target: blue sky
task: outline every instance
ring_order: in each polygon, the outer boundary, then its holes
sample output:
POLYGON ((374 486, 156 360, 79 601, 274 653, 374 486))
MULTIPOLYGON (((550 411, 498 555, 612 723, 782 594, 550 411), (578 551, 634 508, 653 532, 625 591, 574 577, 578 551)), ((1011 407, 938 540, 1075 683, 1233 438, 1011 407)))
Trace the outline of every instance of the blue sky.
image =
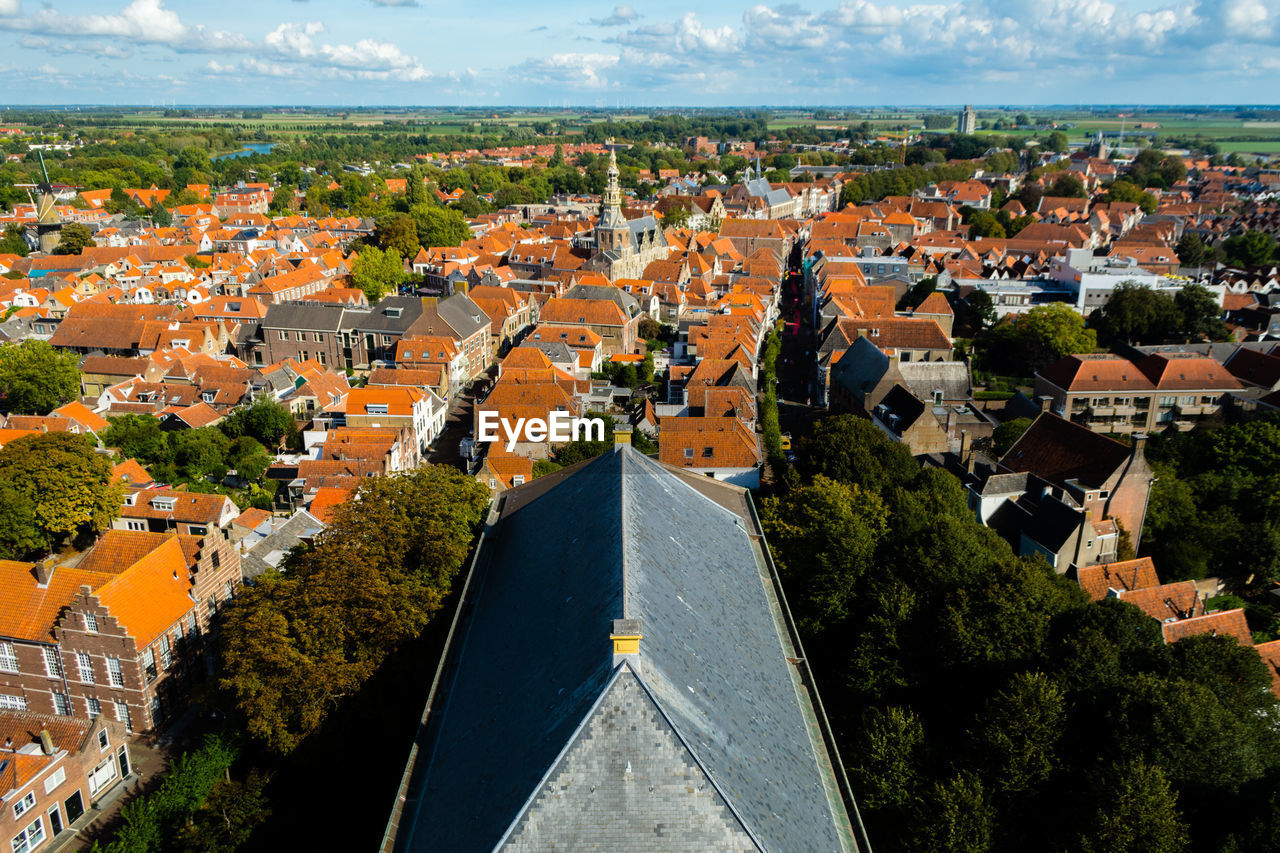
POLYGON ((219 3, 154 0, 0 0, 0 69, 7 84, 0 100, 7 103, 184 104, 498 104, 607 106, 686 105, 1153 103, 1251 103, 1280 101, 1280 0, 1130 0, 927 0, 913 4, 871 0, 819 0, 807 5, 706 0, 698 4, 636 1, 626 5, 571 1, 554 4, 487 0, 465 4, 435 0, 223 0, 219 3))

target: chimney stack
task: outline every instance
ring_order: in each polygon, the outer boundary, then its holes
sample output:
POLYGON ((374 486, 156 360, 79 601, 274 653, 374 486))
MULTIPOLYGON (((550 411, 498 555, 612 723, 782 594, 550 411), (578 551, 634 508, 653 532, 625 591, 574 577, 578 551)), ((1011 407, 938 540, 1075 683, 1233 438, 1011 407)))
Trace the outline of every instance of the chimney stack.
POLYGON ((1132 456, 1135 458, 1144 457, 1145 451, 1145 444, 1148 437, 1145 432, 1137 432, 1132 435, 1132 456))
POLYGON ((47 587, 49 583, 54 570, 55 558, 51 555, 38 560, 34 565, 34 572, 38 585, 42 587, 47 587))
POLYGON ((55 751, 50 734, 47 729, 42 729, 39 734, 39 738, 43 754, 47 756, 53 755, 55 751))
POLYGON ((634 670, 639 670, 639 645, 642 638, 641 625, 641 619, 615 619, 612 623, 612 631, 610 637, 613 647, 612 665, 615 669, 624 661, 628 662, 634 670))
POLYGON ((1053 399, 1050 395, 1041 395, 1039 399, 1042 413, 1047 413, 1051 411, 1053 399))

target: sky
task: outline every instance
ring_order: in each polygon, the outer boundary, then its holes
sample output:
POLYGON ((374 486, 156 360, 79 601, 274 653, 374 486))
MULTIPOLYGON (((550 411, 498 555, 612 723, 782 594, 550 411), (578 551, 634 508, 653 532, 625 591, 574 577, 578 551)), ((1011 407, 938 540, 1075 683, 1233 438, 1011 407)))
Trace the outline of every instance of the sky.
POLYGON ((634 5, 563 0, 555 4, 508 0, 278 0, 194 2, 175 0, 0 0, 0 104, 493 105, 628 107, 657 106, 1048 104, 1251 104, 1280 102, 1280 0, 1194 0, 1166 3, 1137 0, 963 0, 906 4, 868 0, 817 0, 809 5, 703 0, 697 4, 634 0, 634 5))

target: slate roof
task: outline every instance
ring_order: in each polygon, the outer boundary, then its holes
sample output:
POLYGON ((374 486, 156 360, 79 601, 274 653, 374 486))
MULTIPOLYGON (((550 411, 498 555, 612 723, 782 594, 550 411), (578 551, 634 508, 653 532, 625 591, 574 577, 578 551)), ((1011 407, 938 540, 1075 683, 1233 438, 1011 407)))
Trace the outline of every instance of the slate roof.
POLYGON ((454 675, 442 683, 432 709, 436 721, 424 742, 396 846, 400 850, 494 851, 510 832, 526 839, 534 829, 542 849, 629 849, 615 837, 618 825, 665 850, 841 851, 853 849, 848 820, 832 791, 827 759, 806 728, 807 702, 802 706, 787 655, 792 654, 762 578, 763 557, 739 516, 708 498, 679 475, 625 446, 613 452, 509 491, 501 519, 481 553, 470 611, 448 655, 454 675), (639 619, 643 635, 637 662, 613 665, 610 635, 615 619, 639 619), (665 728, 646 743, 680 752, 679 766, 659 768, 631 752, 635 730, 668 727, 684 750, 676 750, 665 728), (693 772, 694 765, 719 794, 665 784, 660 772, 693 772), (571 786, 554 796, 543 780, 562 773, 569 760, 585 760, 571 786), (750 847, 720 846, 726 831, 755 841, 750 847), (631 796, 621 796, 626 766, 636 780, 631 796), (717 842, 699 840, 713 823, 717 842))
POLYGON ((277 568, 285 555, 304 540, 313 537, 327 526, 305 510, 298 509, 288 520, 280 521, 274 518, 269 518, 258 525, 242 542, 242 547, 249 549, 241 557, 242 575, 246 580, 252 580, 270 568, 277 568))

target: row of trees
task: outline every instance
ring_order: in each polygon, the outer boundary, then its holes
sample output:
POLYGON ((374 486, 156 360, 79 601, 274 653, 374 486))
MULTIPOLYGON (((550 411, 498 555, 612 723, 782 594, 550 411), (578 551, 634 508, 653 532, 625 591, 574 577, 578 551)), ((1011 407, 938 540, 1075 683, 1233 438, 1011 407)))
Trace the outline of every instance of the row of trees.
POLYGON ((881 851, 1107 851, 1264 850, 1280 845, 1274 818, 1280 805, 1280 738, 1273 724, 1280 710, 1257 652, 1228 637, 1199 636, 1166 647, 1157 621, 1121 600, 1087 601, 1078 588, 1039 560, 1016 557, 997 533, 976 523, 957 479, 939 469, 919 469, 907 451, 860 418, 843 416, 821 420, 799 450, 802 483, 762 504, 762 518, 837 734, 870 835, 881 851))
POLYGON ((1227 332, 1218 300, 1206 287, 1196 283, 1187 284, 1178 292, 1171 296, 1134 281, 1125 281, 1116 286, 1105 305, 1090 316, 1089 324, 1097 329, 1104 341, 1148 344, 1176 340, 1225 340, 1227 332))
POLYGON ((332 522, 313 547, 304 547, 289 555, 280 570, 264 574, 229 606, 220 638, 221 687, 231 709, 253 740, 274 754, 287 754, 322 724, 329 713, 361 687, 400 644, 419 635, 445 603, 489 502, 488 491, 474 479, 451 467, 432 466, 398 476, 366 478, 354 499, 335 509, 332 522))

